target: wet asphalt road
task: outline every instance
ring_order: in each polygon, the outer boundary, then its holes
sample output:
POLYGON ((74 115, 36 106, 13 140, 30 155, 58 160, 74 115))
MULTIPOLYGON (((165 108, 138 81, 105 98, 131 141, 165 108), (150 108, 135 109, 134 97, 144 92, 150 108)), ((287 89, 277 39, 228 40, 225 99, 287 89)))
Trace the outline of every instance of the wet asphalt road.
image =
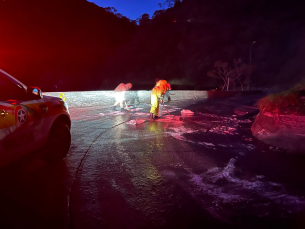
POLYGON ((10 167, 1 170, 0 205, 0 228, 305 228, 305 181, 305 158, 266 145, 253 138, 250 129, 257 112, 253 107, 259 96, 247 96, 222 99, 196 100, 164 103, 172 117, 161 107, 162 118, 157 121, 148 121, 149 104, 137 104, 131 107, 133 111, 124 113, 114 112, 109 108, 90 107, 70 109, 72 121, 72 143, 70 151, 65 160, 55 165, 47 164, 33 154, 10 167), (194 116, 185 116, 180 113, 182 109, 194 110, 194 116), (140 124, 132 124, 136 120, 140 124))

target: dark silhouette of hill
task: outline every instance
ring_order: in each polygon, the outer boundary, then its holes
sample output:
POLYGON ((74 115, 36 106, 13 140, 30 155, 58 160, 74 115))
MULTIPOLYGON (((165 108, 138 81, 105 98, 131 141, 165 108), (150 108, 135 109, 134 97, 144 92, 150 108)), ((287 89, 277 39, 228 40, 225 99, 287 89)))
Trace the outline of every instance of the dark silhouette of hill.
POLYGON ((61 88, 71 90, 99 88, 107 78, 106 76, 99 74, 120 50, 121 46, 128 42, 137 26, 128 19, 123 17, 120 18, 104 9, 84 0, 8 0, 0 2, 0 67, 26 83, 40 86, 46 90, 55 90, 61 88))
POLYGON ((252 65, 257 66, 251 77, 251 86, 268 87, 279 85, 288 87, 304 78, 305 66, 303 62, 305 48, 303 3, 299 1, 227 0, 189 0, 177 1, 172 8, 156 11, 151 20, 145 13, 139 20, 139 25, 120 15, 116 15, 108 10, 83 0, 0 0, 0 67, 28 84, 40 86, 44 91, 65 90, 88 90, 113 89, 120 82, 130 82, 134 84, 134 89, 148 89, 153 86, 155 78, 164 78, 171 81, 174 89, 184 88, 201 89, 217 87, 220 82, 213 78, 209 78, 206 73, 212 69, 215 62, 220 60, 232 63, 235 58, 241 58, 244 63, 249 63, 251 50, 252 65))
POLYGON ((136 69, 138 77, 149 79, 156 77, 169 79, 178 84, 190 84, 197 88, 203 88, 217 85, 219 82, 212 78, 207 77, 206 73, 211 69, 217 60, 227 61, 232 63, 235 58, 241 58, 243 62, 249 64, 250 56, 250 47, 252 43, 251 64, 256 65, 256 70, 251 76, 251 86, 258 86, 291 85, 303 78, 305 69, 302 63, 302 59, 304 55, 304 24, 303 3, 298 1, 228 0, 184 0, 180 2, 176 2, 175 6, 165 11, 156 12, 152 20, 143 20, 131 45, 132 52, 139 55, 128 57, 132 69, 136 69), (252 44, 253 40, 257 43, 252 44))

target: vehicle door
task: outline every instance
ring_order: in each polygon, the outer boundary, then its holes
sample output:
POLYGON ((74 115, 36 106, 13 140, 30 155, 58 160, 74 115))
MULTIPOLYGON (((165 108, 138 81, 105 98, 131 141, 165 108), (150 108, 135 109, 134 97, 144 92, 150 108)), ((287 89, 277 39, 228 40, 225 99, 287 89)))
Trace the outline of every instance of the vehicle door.
POLYGON ((28 127, 29 119, 29 112, 25 107, 21 105, 22 98, 26 98, 26 88, 11 81, 6 77, 0 73, 0 166, 6 163, 15 159, 21 155, 30 152, 33 148, 34 137, 33 136, 33 131, 28 127))

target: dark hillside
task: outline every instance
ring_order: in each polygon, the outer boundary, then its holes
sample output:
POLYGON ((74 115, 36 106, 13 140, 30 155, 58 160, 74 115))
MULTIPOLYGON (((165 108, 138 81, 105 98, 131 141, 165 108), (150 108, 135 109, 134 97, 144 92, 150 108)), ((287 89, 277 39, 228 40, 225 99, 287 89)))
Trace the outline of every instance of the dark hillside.
POLYGON ((139 20, 139 27, 128 19, 84 0, 8 0, 0 2, 0 68, 14 75, 25 83, 40 86, 44 91, 67 90, 87 90, 112 89, 120 82, 130 82, 134 84, 134 89, 151 89, 155 78, 164 78, 170 81, 175 89, 204 89, 217 87, 221 82, 206 75, 218 59, 232 64, 235 59, 239 58, 249 67, 251 54, 251 65, 255 70, 250 77, 250 85, 254 87, 271 87, 277 85, 288 87, 304 78, 305 68, 303 61, 305 54, 305 16, 302 11, 304 7, 301 1, 226 0, 189 0, 177 1, 171 9, 155 11, 152 20, 145 13, 139 20))
POLYGON ((84 0, 7 0, 0 2, 0 52, 1 68, 16 76, 21 80, 28 84, 38 84, 45 90, 55 90, 61 88, 67 90, 96 89, 102 86, 103 81, 107 76, 100 75, 99 71, 107 66, 108 62, 117 55, 121 46, 128 42, 136 27, 128 18, 120 18, 104 9, 97 6, 84 0))
POLYGON ((175 6, 165 11, 156 11, 152 20, 143 20, 136 35, 131 44, 127 57, 123 62, 129 62, 130 68, 125 71, 126 76, 133 75, 137 78, 151 80, 158 76, 171 80, 179 89, 186 85, 191 85, 195 88, 205 88, 209 86, 216 86, 218 82, 214 79, 207 77, 206 73, 211 69, 217 60, 226 61, 232 63, 235 58, 241 58, 244 63, 249 64, 250 56, 250 45, 256 41, 252 46, 251 65, 255 65, 256 69, 251 76, 251 86, 268 86, 293 84, 301 79, 304 75, 305 70, 300 59, 304 54, 304 17, 302 3, 295 1, 268 1, 246 0, 242 1, 238 0, 184 0, 180 2, 176 2, 175 6))

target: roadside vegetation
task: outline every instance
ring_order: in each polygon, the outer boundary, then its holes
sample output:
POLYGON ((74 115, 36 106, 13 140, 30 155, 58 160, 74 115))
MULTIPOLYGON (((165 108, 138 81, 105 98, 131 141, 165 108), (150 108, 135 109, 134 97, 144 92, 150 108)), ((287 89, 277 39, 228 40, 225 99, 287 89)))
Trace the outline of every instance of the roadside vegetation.
POLYGON ((239 90, 243 91, 245 90, 249 90, 249 79, 250 75, 256 67, 248 64, 242 63, 242 61, 239 57, 238 59, 234 59, 234 63, 230 64, 228 62, 224 62, 220 60, 216 61, 213 67, 213 70, 207 72, 207 76, 210 77, 220 79, 223 84, 220 88, 225 91, 233 90, 234 91, 239 90))
POLYGON ((269 95, 263 98, 258 101, 258 107, 262 110, 267 112, 271 112, 276 114, 297 115, 305 115, 305 82, 304 82, 296 84, 293 88, 292 88, 286 91, 269 95))

